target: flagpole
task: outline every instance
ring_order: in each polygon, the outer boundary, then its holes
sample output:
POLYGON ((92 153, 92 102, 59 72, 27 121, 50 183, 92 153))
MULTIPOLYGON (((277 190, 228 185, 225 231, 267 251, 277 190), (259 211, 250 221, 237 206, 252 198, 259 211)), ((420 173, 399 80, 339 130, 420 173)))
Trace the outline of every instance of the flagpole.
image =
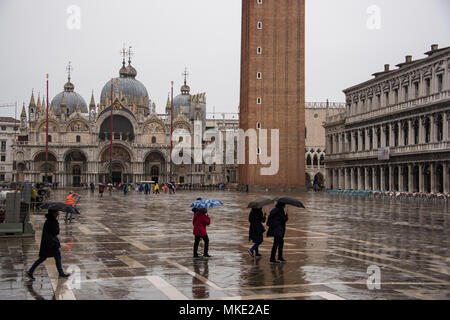
POLYGON ((173 114, 174 110, 173 97, 173 87, 174 83, 175 82, 171 81, 171 124, 170 143, 170 158, 169 156, 170 162, 170 181, 168 182, 172 182, 173 181, 172 164, 172 157, 173 143, 172 139, 173 135, 173 114))
POLYGON ((49 76, 50 75, 46 74, 46 90, 47 94, 46 107, 46 144, 45 163, 45 172, 44 183, 47 184, 48 180, 48 136, 48 128, 49 124, 48 119, 49 97, 49 76))
POLYGON ((112 77, 111 79, 111 105, 110 110, 111 113, 110 118, 110 173, 110 179, 109 179, 111 184, 113 183, 112 180, 112 158, 113 140, 113 83, 114 79, 112 77))

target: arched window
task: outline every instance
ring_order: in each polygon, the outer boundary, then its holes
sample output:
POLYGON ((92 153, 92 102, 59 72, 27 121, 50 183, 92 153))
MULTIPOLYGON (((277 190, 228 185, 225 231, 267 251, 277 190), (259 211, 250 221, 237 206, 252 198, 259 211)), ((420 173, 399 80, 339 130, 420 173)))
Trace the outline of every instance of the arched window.
POLYGON ((156 144, 157 140, 156 137, 152 137, 152 141, 151 139, 152 143, 152 144, 156 144))
POLYGON ((319 162, 317 155, 314 155, 313 164, 314 167, 317 167, 319 162))
POLYGON ((76 137, 76 142, 79 143, 81 142, 81 138, 78 134, 76 137))
POLYGON ((307 157, 306 163, 309 168, 312 164, 311 156, 309 154, 307 157))
POLYGON ((50 135, 48 135, 48 142, 51 143, 52 141, 52 136, 50 135))
POLYGON ((320 160, 320 166, 323 167, 324 167, 324 163, 325 159, 324 155, 321 155, 320 160))

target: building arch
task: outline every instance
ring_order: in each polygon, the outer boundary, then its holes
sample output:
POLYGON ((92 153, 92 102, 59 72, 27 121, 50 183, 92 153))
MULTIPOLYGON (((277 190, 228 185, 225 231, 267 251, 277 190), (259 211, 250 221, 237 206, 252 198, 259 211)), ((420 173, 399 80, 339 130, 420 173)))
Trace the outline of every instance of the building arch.
POLYGON ((87 182, 87 165, 88 159, 86 155, 82 150, 76 149, 72 149, 67 151, 64 155, 64 173, 65 181, 64 185, 68 186, 79 187, 83 184, 87 182))
POLYGON ((99 161, 103 164, 100 169, 100 182, 107 183, 112 183, 116 185, 120 183, 133 183, 132 166, 133 158, 131 150, 125 146, 120 144, 114 144, 112 151, 112 162, 110 159, 110 151, 109 146, 103 148, 101 152, 99 161))
POLYGON ((161 182, 167 180, 167 166, 166 159, 163 153, 157 150, 152 150, 145 155, 144 162, 144 172, 145 180, 151 180, 157 182, 161 182))
MULTIPOLYGON (((324 180, 325 182, 324 176, 320 172, 316 174, 314 178, 314 183, 320 185, 318 186, 323 186, 324 184, 324 180)), ((336 186, 335 187, 336 189, 336 186)))
MULTIPOLYGON (((135 128, 131 120, 122 115, 118 115, 116 113, 113 117, 113 140, 120 140, 129 142, 133 142, 135 139, 135 128)), ((101 123, 99 130, 99 138, 101 141, 110 140, 111 120, 111 116, 107 116, 101 123)))
MULTIPOLYGON (((60 128, 57 122, 58 121, 52 120, 54 119, 49 119, 48 124, 49 122, 49 128, 48 132, 51 133, 58 133, 60 132, 60 128)), ((46 120, 42 120, 37 126, 38 130, 37 129, 38 133, 44 133, 47 131, 45 130, 46 124, 46 120)))
POLYGON ((90 128, 89 124, 86 120, 77 118, 70 121, 68 125, 66 127, 66 132, 89 132, 89 128, 90 128))
POLYGON ((54 182, 54 176, 56 175, 58 168, 58 163, 57 158, 55 154, 49 151, 48 154, 48 161, 46 161, 45 151, 40 150, 34 154, 33 159, 33 171, 35 171, 35 182, 54 182))

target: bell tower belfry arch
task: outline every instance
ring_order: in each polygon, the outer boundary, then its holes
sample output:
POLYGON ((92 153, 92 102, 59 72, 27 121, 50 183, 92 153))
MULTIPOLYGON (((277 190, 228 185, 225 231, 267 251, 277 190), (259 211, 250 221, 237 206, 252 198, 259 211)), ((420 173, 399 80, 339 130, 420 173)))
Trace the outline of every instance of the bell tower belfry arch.
POLYGON ((258 150, 250 150, 246 143, 246 163, 239 166, 239 185, 250 190, 281 188, 295 190, 303 190, 305 186, 305 29, 305 0, 242 0, 242 31, 241 64, 240 117, 240 128, 244 130, 261 128, 268 130, 268 151, 270 155, 270 130, 279 129, 279 170, 276 175, 268 176, 261 175, 261 168, 266 167, 259 163, 255 165, 249 164, 248 154, 258 150))

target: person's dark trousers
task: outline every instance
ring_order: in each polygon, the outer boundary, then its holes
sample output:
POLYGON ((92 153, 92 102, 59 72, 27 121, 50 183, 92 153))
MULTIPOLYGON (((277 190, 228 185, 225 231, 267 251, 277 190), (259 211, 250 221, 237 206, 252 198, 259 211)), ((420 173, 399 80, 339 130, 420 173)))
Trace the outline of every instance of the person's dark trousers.
POLYGON ((283 254, 284 238, 282 237, 274 237, 274 241, 272 249, 271 254, 270 260, 275 260, 276 252, 278 248, 278 258, 279 260, 283 258, 283 254))
MULTIPOLYGON (((63 275, 64 273, 62 266, 62 261, 60 252, 58 252, 54 257, 56 265, 59 275, 63 275)), ((43 257, 40 257, 39 259, 35 261, 35 262, 32 266, 29 271, 30 274, 33 274, 36 268, 45 261, 46 261, 47 258, 43 257)))
POLYGON ((198 254, 197 253, 199 244, 201 239, 203 239, 204 243, 204 255, 206 255, 208 254, 209 244, 209 237, 207 236, 195 236, 194 251, 194 255, 198 254))
POLYGON ((255 243, 254 245, 250 250, 251 252, 255 252, 256 255, 260 254, 259 253, 259 249, 260 243, 255 243))

